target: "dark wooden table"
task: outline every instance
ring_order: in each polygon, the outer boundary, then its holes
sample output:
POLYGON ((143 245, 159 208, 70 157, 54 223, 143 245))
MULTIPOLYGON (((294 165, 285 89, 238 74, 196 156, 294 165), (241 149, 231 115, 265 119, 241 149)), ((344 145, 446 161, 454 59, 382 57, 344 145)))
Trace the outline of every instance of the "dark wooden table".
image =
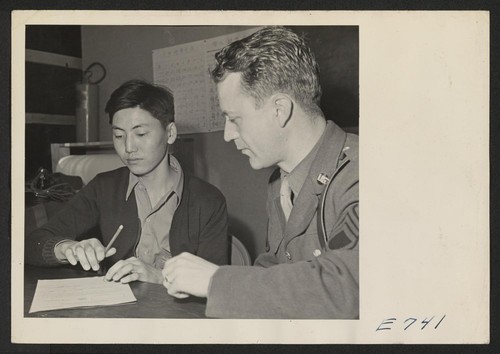
POLYGON ((180 300, 169 296, 163 285, 139 282, 134 282, 130 283, 131 288, 138 302, 118 305, 78 308, 57 310, 28 313, 32 303, 38 279, 57 279, 96 276, 96 272, 82 270, 75 267, 65 266, 54 268, 44 268, 25 265, 24 278, 24 317, 43 317, 78 318, 82 317, 89 318, 205 318, 206 299, 192 297, 180 300))

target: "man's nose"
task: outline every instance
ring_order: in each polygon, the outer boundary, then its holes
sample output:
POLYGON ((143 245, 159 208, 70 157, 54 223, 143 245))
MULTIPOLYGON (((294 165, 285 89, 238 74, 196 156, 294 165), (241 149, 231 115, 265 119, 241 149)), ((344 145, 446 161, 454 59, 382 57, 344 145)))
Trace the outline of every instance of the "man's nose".
POLYGON ((229 142, 236 139, 238 137, 238 133, 235 127, 234 123, 230 122, 231 121, 227 121, 225 122, 224 133, 224 140, 227 142, 229 142))
POLYGON ((131 153, 136 151, 136 144, 134 140, 133 136, 129 136, 126 138, 125 147, 127 153, 131 153))

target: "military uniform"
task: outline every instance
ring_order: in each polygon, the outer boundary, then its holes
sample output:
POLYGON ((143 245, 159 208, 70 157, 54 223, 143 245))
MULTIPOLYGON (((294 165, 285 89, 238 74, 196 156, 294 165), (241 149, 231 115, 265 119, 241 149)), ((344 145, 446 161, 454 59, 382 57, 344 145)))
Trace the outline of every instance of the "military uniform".
POLYGON ((358 243, 359 229, 359 196, 358 137, 345 132, 332 122, 328 122, 325 131, 319 142, 319 146, 308 176, 295 200, 288 221, 284 218, 280 203, 280 188, 281 182, 276 173, 271 177, 268 193, 267 211, 269 216, 267 250, 257 258, 254 267, 232 266, 221 266, 214 275, 209 288, 206 314, 210 317, 235 318, 330 318, 355 319, 359 317, 359 247, 358 243), (319 215, 324 212, 324 221, 319 215))

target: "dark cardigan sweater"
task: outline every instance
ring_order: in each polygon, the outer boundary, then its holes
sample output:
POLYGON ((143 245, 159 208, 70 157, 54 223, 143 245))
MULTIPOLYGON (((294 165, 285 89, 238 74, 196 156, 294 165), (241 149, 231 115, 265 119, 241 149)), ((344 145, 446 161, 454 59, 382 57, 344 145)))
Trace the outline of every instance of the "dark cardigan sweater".
MULTIPOLYGON (((125 167, 99 174, 73 198, 69 201, 67 205, 47 223, 27 236, 25 240, 25 263, 40 266, 53 266, 62 264, 54 256, 54 245, 64 239, 80 239, 98 225, 100 234, 89 235, 85 238, 95 237, 100 239, 103 245, 107 245, 110 239, 121 223, 124 227, 114 245, 117 250, 116 254, 106 259, 107 267, 118 261, 135 255, 135 249, 140 237, 140 223, 138 215, 135 195, 133 191, 127 201, 125 198, 129 180, 129 170, 125 167)), ((195 177, 184 174, 184 185, 181 201, 173 217, 170 232, 170 248, 173 256, 187 251, 219 265, 227 264, 229 257, 229 240, 227 232, 227 212, 225 198, 217 188, 195 177)))

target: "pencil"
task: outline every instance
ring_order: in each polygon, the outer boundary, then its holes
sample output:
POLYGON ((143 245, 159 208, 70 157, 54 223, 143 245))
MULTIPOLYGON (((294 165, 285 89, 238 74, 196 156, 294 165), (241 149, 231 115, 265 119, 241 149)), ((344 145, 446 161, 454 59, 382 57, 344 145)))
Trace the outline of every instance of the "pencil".
POLYGON ((116 231, 112 238, 108 244, 105 249, 105 254, 107 253, 112 246, 115 241, 121 232, 123 228, 123 225, 120 225, 116 231))

